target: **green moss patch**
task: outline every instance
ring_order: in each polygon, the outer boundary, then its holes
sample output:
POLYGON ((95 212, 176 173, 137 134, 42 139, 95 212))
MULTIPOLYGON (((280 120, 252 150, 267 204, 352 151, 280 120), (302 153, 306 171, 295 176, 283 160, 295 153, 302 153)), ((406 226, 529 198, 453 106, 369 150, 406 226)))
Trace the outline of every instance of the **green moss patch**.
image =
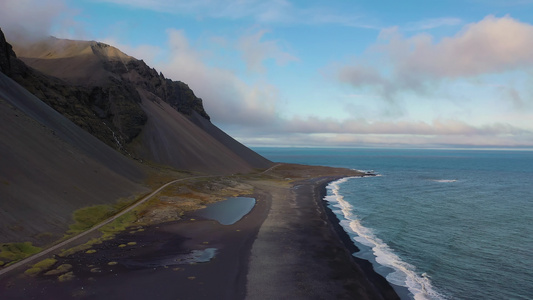
POLYGON ((91 240, 84 244, 78 245, 76 246, 62 251, 58 256, 62 257, 66 257, 79 251, 82 251, 89 250, 93 245, 102 243, 101 239, 91 239, 91 240))
POLYGON ((46 275, 57 275, 66 273, 72 269, 72 265, 68 264, 63 264, 54 269, 49 271, 43 274, 46 275))
POLYGON ((0 244, 0 260, 5 264, 3 265, 8 265, 15 262, 23 259, 39 252, 43 249, 39 247, 33 246, 31 242, 25 242, 21 243, 6 243, 0 244))
POLYGON ((131 226, 133 222, 137 220, 137 215, 133 212, 129 212, 125 214, 116 219, 112 222, 104 226, 99 230, 103 233, 104 233, 104 236, 114 236, 115 233, 121 232, 125 230, 130 226, 131 226))
POLYGON ((85 231, 116 214, 127 207, 132 204, 136 200, 125 200, 123 199, 114 204, 105 204, 86 207, 76 210, 73 214, 73 218, 76 223, 69 226, 69 234, 76 234, 85 231))
POLYGON ((30 268, 23 273, 30 276, 34 276, 38 274, 51 268, 57 261, 56 259, 51 258, 47 258, 35 264, 30 268))
POLYGON ((84 231, 92 227, 102 221, 112 216, 115 212, 111 205, 97 205, 95 206, 87 207, 79 209, 74 212, 73 217, 76 222, 75 224, 70 225, 70 233, 76 233, 84 231))
POLYGON ((71 280, 75 278, 74 273, 72 272, 68 272, 64 274, 59 276, 58 279, 61 282, 63 282, 71 280))

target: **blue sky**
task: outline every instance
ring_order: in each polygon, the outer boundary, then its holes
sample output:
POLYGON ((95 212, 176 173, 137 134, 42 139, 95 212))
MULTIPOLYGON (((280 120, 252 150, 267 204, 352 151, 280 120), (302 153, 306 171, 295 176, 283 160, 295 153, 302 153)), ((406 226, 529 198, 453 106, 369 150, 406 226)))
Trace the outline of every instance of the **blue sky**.
POLYGON ((58 37, 102 41, 115 46, 164 73, 166 77, 187 83, 204 102, 212 122, 245 144, 253 146, 305 146, 462 147, 501 147, 533 148, 533 0, 391 1, 317 1, 199 0, 195 1, 145 0, 4 0, 0 5, 0 23, 8 38, 17 30, 31 36, 53 35, 58 37))

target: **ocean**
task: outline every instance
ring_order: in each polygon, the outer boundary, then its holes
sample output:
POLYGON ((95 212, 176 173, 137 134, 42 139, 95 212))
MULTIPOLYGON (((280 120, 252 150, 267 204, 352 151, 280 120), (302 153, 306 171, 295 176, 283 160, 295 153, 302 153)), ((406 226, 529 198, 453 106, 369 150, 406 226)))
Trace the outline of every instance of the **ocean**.
POLYGON ((273 161, 349 168, 368 171, 373 170, 379 176, 359 178, 344 178, 329 185, 326 199, 341 221, 342 225, 360 250, 354 256, 371 261, 376 271, 386 277, 389 282, 408 292, 400 296, 406 299, 533 299, 533 151, 487 150, 379 149, 272 148, 259 147, 254 150, 273 161))

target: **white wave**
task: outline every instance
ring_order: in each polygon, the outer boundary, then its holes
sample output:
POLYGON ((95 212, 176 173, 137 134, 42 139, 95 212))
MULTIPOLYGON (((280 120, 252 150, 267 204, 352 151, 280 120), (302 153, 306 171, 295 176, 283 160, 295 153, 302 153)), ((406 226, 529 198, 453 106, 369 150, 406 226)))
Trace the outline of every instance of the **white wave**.
POLYGON ((431 180, 431 181, 443 183, 450 183, 458 181, 455 179, 437 179, 435 180, 431 180))
POLYGON ((362 225, 359 218, 355 213, 354 207, 344 199, 340 192, 340 185, 345 182, 354 177, 343 178, 328 185, 327 189, 331 190, 331 195, 326 196, 324 200, 328 201, 332 206, 338 209, 334 212, 342 215, 347 220, 339 222, 349 234, 353 235, 353 239, 359 243, 371 248, 376 261, 379 265, 393 269, 394 271, 385 277, 392 284, 405 287, 411 292, 415 300, 432 299, 446 299, 433 289, 429 276, 425 273, 420 275, 415 272, 415 266, 401 260, 388 245, 376 236, 371 229, 362 225))
MULTIPOLYGON (((370 174, 375 177, 379 177, 382 176, 382 175, 373 170, 364 170, 356 169, 352 169, 352 170, 368 175, 370 174)), ((356 178, 354 177, 349 177, 352 178, 356 178)))

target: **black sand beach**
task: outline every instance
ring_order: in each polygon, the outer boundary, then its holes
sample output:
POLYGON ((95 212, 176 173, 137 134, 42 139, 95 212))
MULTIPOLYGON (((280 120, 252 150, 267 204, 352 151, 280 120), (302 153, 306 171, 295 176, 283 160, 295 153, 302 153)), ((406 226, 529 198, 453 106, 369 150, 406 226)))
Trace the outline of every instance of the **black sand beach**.
POLYGON ((278 299, 282 298, 299 299, 399 299, 386 280, 374 272, 368 262, 355 260, 351 253, 356 250, 330 210, 326 208, 322 201, 327 183, 340 178, 328 176, 297 182, 292 189, 279 189, 271 188, 273 199, 269 216, 261 228, 252 249, 250 268, 248 276, 248 299, 278 299))
POLYGON ((250 299, 399 299, 387 281, 373 271, 369 263, 355 259, 351 254, 355 249, 329 209, 322 200, 327 183, 342 177, 352 175, 348 170, 307 168, 292 165, 279 168, 276 172, 278 178, 299 178, 303 179, 283 182, 279 179, 256 179, 245 181, 255 187, 253 196, 257 201, 253 210, 239 221, 231 225, 221 225, 216 221, 187 216, 183 220, 143 227, 134 227, 101 244, 93 246, 90 251, 76 253, 65 258, 55 257, 58 261, 52 269, 67 264, 72 266, 68 271, 60 274, 30 276, 11 274, 0 279, 0 293, 4 299, 250 299))

